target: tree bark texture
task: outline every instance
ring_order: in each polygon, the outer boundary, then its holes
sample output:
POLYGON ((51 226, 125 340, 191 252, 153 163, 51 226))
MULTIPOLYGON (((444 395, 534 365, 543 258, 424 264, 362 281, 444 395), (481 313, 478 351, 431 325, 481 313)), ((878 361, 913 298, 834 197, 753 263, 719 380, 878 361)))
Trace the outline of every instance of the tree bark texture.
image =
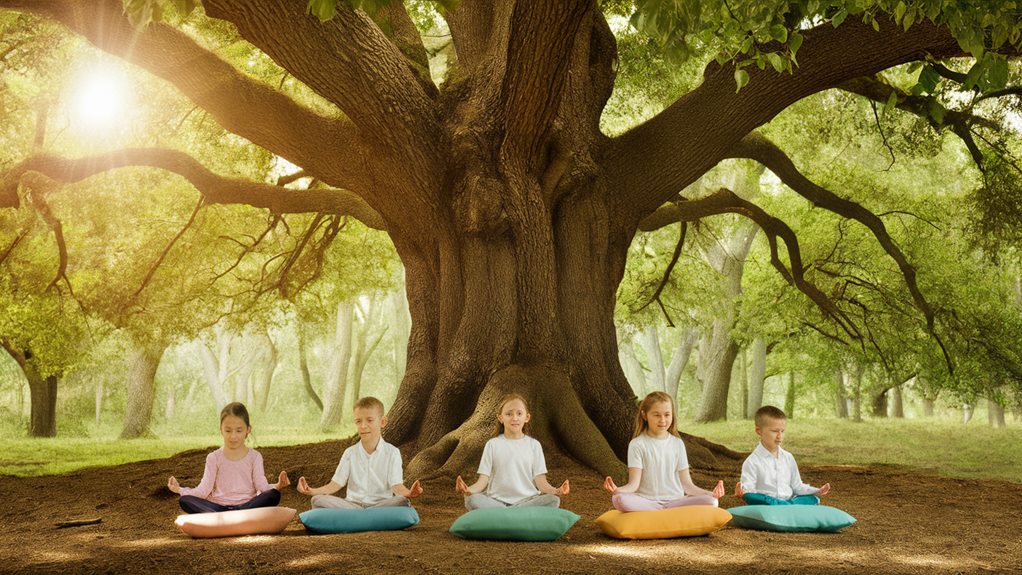
POLYGON ((845 385, 845 373, 839 369, 835 371, 834 380, 835 413, 838 418, 845 419, 849 417, 848 403, 845 385))
POLYGON ((766 366, 767 344, 762 338, 755 338, 750 346, 751 364, 749 379, 749 395, 747 412, 749 417, 753 417, 756 411, 762 406, 766 371, 766 366))
POLYGON ((652 325, 647 325, 639 333, 637 338, 646 356, 649 369, 649 381, 650 389, 646 391, 647 393, 654 390, 661 391, 666 391, 666 373, 659 335, 656 326, 652 325))
MULTIPOLYGON (((230 63, 171 25, 157 21, 141 31, 127 22, 121 0, 0 0, 0 6, 39 14, 58 21, 100 47, 172 83, 226 129, 299 166, 333 190, 301 194, 219 176, 171 151, 105 156, 102 162, 77 164, 42 158, 19 167, 80 180, 104 165, 132 162, 182 173, 210 202, 245 203, 279 213, 321 211, 351 215, 388 232, 404 265, 411 324, 405 373, 390 415, 387 439, 417 451, 407 475, 457 472, 472 466, 492 428, 499 396, 513 390, 529 399, 537 438, 604 472, 621 471, 637 401, 620 366, 613 319, 614 300, 629 246, 640 222, 727 156, 741 139, 801 98, 858 77, 921 58, 961 54, 962 50, 947 31, 921 21, 907 31, 885 20, 878 33, 853 17, 837 29, 827 24, 806 32, 794 74, 749 69, 752 82, 736 93, 733 64, 707 66, 702 84, 647 122, 614 139, 600 133, 599 120, 615 83, 616 41, 597 4, 586 0, 461 2, 443 14, 450 28, 457 68, 439 88, 424 73, 425 51, 401 3, 390 3, 376 21, 342 1, 328 23, 306 14, 306 3, 265 0, 202 0, 205 15, 233 23, 241 36, 336 109, 321 113, 236 70, 230 63)), ((720 326, 711 389, 699 411, 701 420, 726 416, 726 392, 736 349, 720 326)), ((712 447, 694 441, 689 453, 693 465, 713 466, 712 447)), ((0 205, 17 205, 19 199, 0 187, 0 205)), ((338 400, 330 399, 323 419, 330 422, 338 400)), ((692 219, 729 210, 690 212, 692 219)))
POLYGON ((56 437, 56 404, 58 384, 58 379, 56 375, 45 375, 40 370, 30 349, 21 349, 15 344, 4 338, 0 338, 0 344, 11 356, 20 367, 28 382, 30 393, 30 415, 28 433, 31 437, 56 437))
POLYGON ((694 328, 684 328, 681 335, 679 343, 673 354, 665 376, 665 391, 677 402, 679 388, 682 375, 690 360, 694 348, 699 339, 699 331, 694 328))
POLYGON ((904 410, 903 392, 901 384, 893 388, 893 399, 891 409, 891 415, 893 418, 904 419, 905 415, 904 410))
POLYGON ((129 354, 127 369, 127 402, 120 437, 125 439, 152 436, 150 428, 156 388, 155 376, 166 347, 164 343, 133 341, 129 354))
POLYGON ((352 353, 352 333, 354 317, 354 304, 350 302, 342 302, 337 305, 335 317, 335 329, 334 340, 331 350, 328 371, 324 386, 324 409, 320 419, 320 428, 325 431, 336 429, 342 423, 345 411, 345 400, 349 377, 349 369, 352 353))

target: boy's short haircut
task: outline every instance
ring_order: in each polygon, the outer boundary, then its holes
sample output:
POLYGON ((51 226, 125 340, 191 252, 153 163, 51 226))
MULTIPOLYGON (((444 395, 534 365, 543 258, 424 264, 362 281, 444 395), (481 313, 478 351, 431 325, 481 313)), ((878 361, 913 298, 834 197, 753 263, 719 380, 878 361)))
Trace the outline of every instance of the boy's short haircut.
POLYGON ((766 419, 771 418, 769 419, 786 420, 786 415, 782 410, 772 405, 766 405, 761 407, 755 412, 754 421, 756 426, 760 427, 764 424, 766 419))
POLYGON ((374 408, 378 410, 381 416, 385 415, 384 406, 380 400, 371 396, 366 396, 357 400, 353 406, 353 411, 356 409, 367 409, 374 408))

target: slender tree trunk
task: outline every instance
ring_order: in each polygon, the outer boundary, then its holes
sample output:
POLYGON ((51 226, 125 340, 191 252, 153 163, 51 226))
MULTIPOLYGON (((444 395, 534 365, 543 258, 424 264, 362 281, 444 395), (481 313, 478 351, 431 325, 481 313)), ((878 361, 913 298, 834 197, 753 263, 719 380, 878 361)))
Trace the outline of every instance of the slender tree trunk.
POLYGON ((354 305, 350 302, 342 302, 337 305, 335 335, 334 345, 330 363, 330 368, 324 393, 324 409, 320 419, 320 430, 328 431, 337 428, 343 421, 345 392, 347 388, 349 367, 352 353, 352 329, 354 305))
POLYGON ((636 357, 631 342, 625 341, 619 349, 619 361, 629 384, 636 394, 640 396, 646 396, 648 384, 646 380, 645 371, 636 357))
POLYGON ((176 385, 171 385, 168 391, 164 412, 164 419, 168 421, 174 420, 178 389, 176 385))
POLYGON ((862 422, 862 380, 864 368, 857 363, 850 374, 853 386, 852 407, 852 418, 854 422, 862 422))
POLYGON ((56 437, 56 406, 58 379, 57 375, 45 375, 38 369, 32 351, 27 349, 23 350, 5 339, 0 338, 0 345, 7 351, 20 367, 28 382, 30 393, 30 415, 28 432, 31 437, 56 437))
POLYGON ((265 328, 260 333, 257 339, 261 344, 261 352, 258 356, 258 363, 253 373, 252 389, 253 401, 255 408, 262 412, 266 411, 275 372, 279 363, 277 347, 265 328))
POLYGON ((312 384, 310 370, 308 364, 306 333, 304 325, 299 321, 297 326, 298 334, 299 360, 301 373, 303 382, 303 386, 308 396, 315 404, 321 413, 324 409, 323 402, 315 390, 312 384))
POLYGON ((649 375, 647 380, 649 387, 645 392, 658 391, 666 391, 665 379, 666 381, 665 367, 658 333, 655 326, 650 325, 643 328, 638 334, 637 338, 646 355, 649 375))
POLYGON ((97 427, 101 422, 101 417, 103 400, 104 390, 104 385, 101 379, 96 385, 95 396, 95 407, 94 420, 97 427))
POLYGON ((992 427, 998 428, 1002 428, 1006 426, 1004 407, 997 401, 987 398, 988 422, 992 427))
POLYGON ((835 385, 835 412, 838 418, 847 419, 849 416, 844 382, 845 376, 844 372, 839 369, 835 373, 834 383, 835 385))
POLYGON ((963 403, 963 423, 968 423, 972 418, 973 414, 973 410, 972 406, 968 403, 963 403))
POLYGON ((699 338, 699 331, 693 328, 685 328, 682 333, 679 344, 672 357, 666 373, 665 384, 667 393, 677 402, 680 382, 683 373, 690 360, 694 348, 699 338))
POLYGON ((358 334, 356 347, 352 363, 351 378, 352 404, 362 397, 362 381, 365 368, 372 355, 382 340, 389 327, 385 324, 379 327, 374 327, 373 322, 376 317, 376 306, 375 301, 371 300, 367 310, 362 313, 363 320, 358 334))
POLYGON ((750 348, 751 356, 751 362, 749 390, 749 397, 747 411, 749 417, 752 417, 755 413, 762 405, 764 389, 764 384, 766 372, 766 357, 767 347, 766 343, 763 339, 757 338, 753 340, 750 348))
POLYGON ((748 419, 750 414, 748 410, 749 394, 747 357, 746 348, 742 348, 738 357, 739 367, 739 377, 741 397, 741 415, 742 419, 748 419))
MULTIPOLYGON (((704 383, 702 396, 698 410, 695 417, 696 421, 703 422, 722 420, 727 418, 727 406, 733 365, 738 353, 739 347, 730 334, 733 323, 726 319, 715 320, 712 330, 713 334, 706 359, 706 379, 704 383)), ((704 351, 701 347, 700 351, 701 357, 704 351)))
POLYGON ((160 361, 167 346, 162 343, 133 341, 129 356, 127 371, 127 403, 120 438, 129 439, 152 435, 150 428, 155 395, 155 377, 160 361))
POLYGON ((794 371, 790 371, 789 374, 789 381, 786 389, 785 402, 785 413, 789 419, 795 419, 796 383, 796 375, 794 371))
POLYGON ((898 385, 893 388, 893 399, 891 411, 892 418, 904 419, 905 415, 904 413, 903 394, 902 385, 898 385))
MULTIPOLYGON (((398 386, 404 375, 407 362, 407 350, 410 331, 410 319, 408 307, 408 301, 402 288, 391 293, 390 298, 392 314, 391 331, 394 343, 393 350, 394 371, 396 375, 396 383, 398 386)), ((402 270, 402 280, 404 275, 402 270)))
POLYGON ((888 417, 888 390, 884 389, 875 393, 872 397, 872 416, 876 418, 884 418, 888 417))
POLYGON ((924 396, 921 400, 923 416, 926 417, 933 417, 934 414, 935 400, 924 396))

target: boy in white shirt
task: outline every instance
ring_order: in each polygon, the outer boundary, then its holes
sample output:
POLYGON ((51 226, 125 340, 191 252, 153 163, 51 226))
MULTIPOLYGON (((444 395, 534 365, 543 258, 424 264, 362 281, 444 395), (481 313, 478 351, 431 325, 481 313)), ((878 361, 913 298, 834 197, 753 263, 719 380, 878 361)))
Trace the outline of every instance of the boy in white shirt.
POLYGON ((735 496, 742 497, 748 505, 784 505, 795 504, 818 505, 821 497, 830 491, 830 483, 817 488, 802 482, 798 468, 794 458, 789 452, 781 448, 786 428, 786 417, 783 411, 773 406, 762 406, 754 415, 755 431, 760 439, 760 443, 742 465, 741 481, 735 486, 735 496))
POLYGON ((305 478, 300 476, 297 486, 298 492, 312 496, 312 508, 335 508, 362 509, 374 507, 410 506, 409 499, 421 496, 422 488, 418 480, 409 488, 404 487, 401 455, 398 449, 382 439, 382 430, 387 424, 383 403, 373 397, 363 397, 356 402, 353 409, 356 428, 361 440, 345 450, 330 482, 318 488, 310 488, 305 478), (347 485, 346 497, 342 498, 332 495, 347 485))

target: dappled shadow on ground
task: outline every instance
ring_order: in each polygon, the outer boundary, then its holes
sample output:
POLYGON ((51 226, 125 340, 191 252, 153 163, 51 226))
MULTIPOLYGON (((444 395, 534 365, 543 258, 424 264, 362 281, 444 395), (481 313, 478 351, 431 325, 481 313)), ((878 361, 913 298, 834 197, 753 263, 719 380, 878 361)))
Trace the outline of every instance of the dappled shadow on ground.
MULTIPOLYGON (((1019 484, 995 481, 952 480, 888 467, 820 467, 803 469, 803 478, 812 483, 832 482, 835 491, 824 502, 852 513, 860 522, 840 534, 777 534, 726 528, 708 537, 660 541, 615 541, 604 536, 592 521, 609 507, 609 496, 600 489, 601 477, 565 458, 549 457, 552 482, 571 478, 573 489, 562 505, 583 517, 562 540, 552 543, 515 543, 464 541, 449 534, 446 529, 463 510, 450 479, 426 481, 424 495, 417 502, 422 524, 408 531, 325 536, 310 536, 296 519, 283 534, 193 541, 172 525, 178 510, 174 496, 164 489, 167 476, 174 474, 186 485, 198 482, 206 452, 192 451, 167 459, 40 478, 0 477, 0 494, 3 498, 0 572, 7 573, 444 573, 807 573, 893 573, 897 574, 1022 573, 1022 536, 1017 528, 1019 484), (56 521, 103 518, 98 525, 56 529, 56 521)), ((294 480, 305 474, 314 485, 328 481, 341 451, 340 442, 262 450, 270 476, 285 467, 294 480)), ((292 489, 285 492, 282 504, 305 511, 309 500, 292 489)), ((721 477, 730 486, 737 480, 737 468, 721 477)), ((709 486, 712 478, 696 473, 697 482, 709 486)), ((735 498, 725 497, 723 506, 737 505, 735 498)))

